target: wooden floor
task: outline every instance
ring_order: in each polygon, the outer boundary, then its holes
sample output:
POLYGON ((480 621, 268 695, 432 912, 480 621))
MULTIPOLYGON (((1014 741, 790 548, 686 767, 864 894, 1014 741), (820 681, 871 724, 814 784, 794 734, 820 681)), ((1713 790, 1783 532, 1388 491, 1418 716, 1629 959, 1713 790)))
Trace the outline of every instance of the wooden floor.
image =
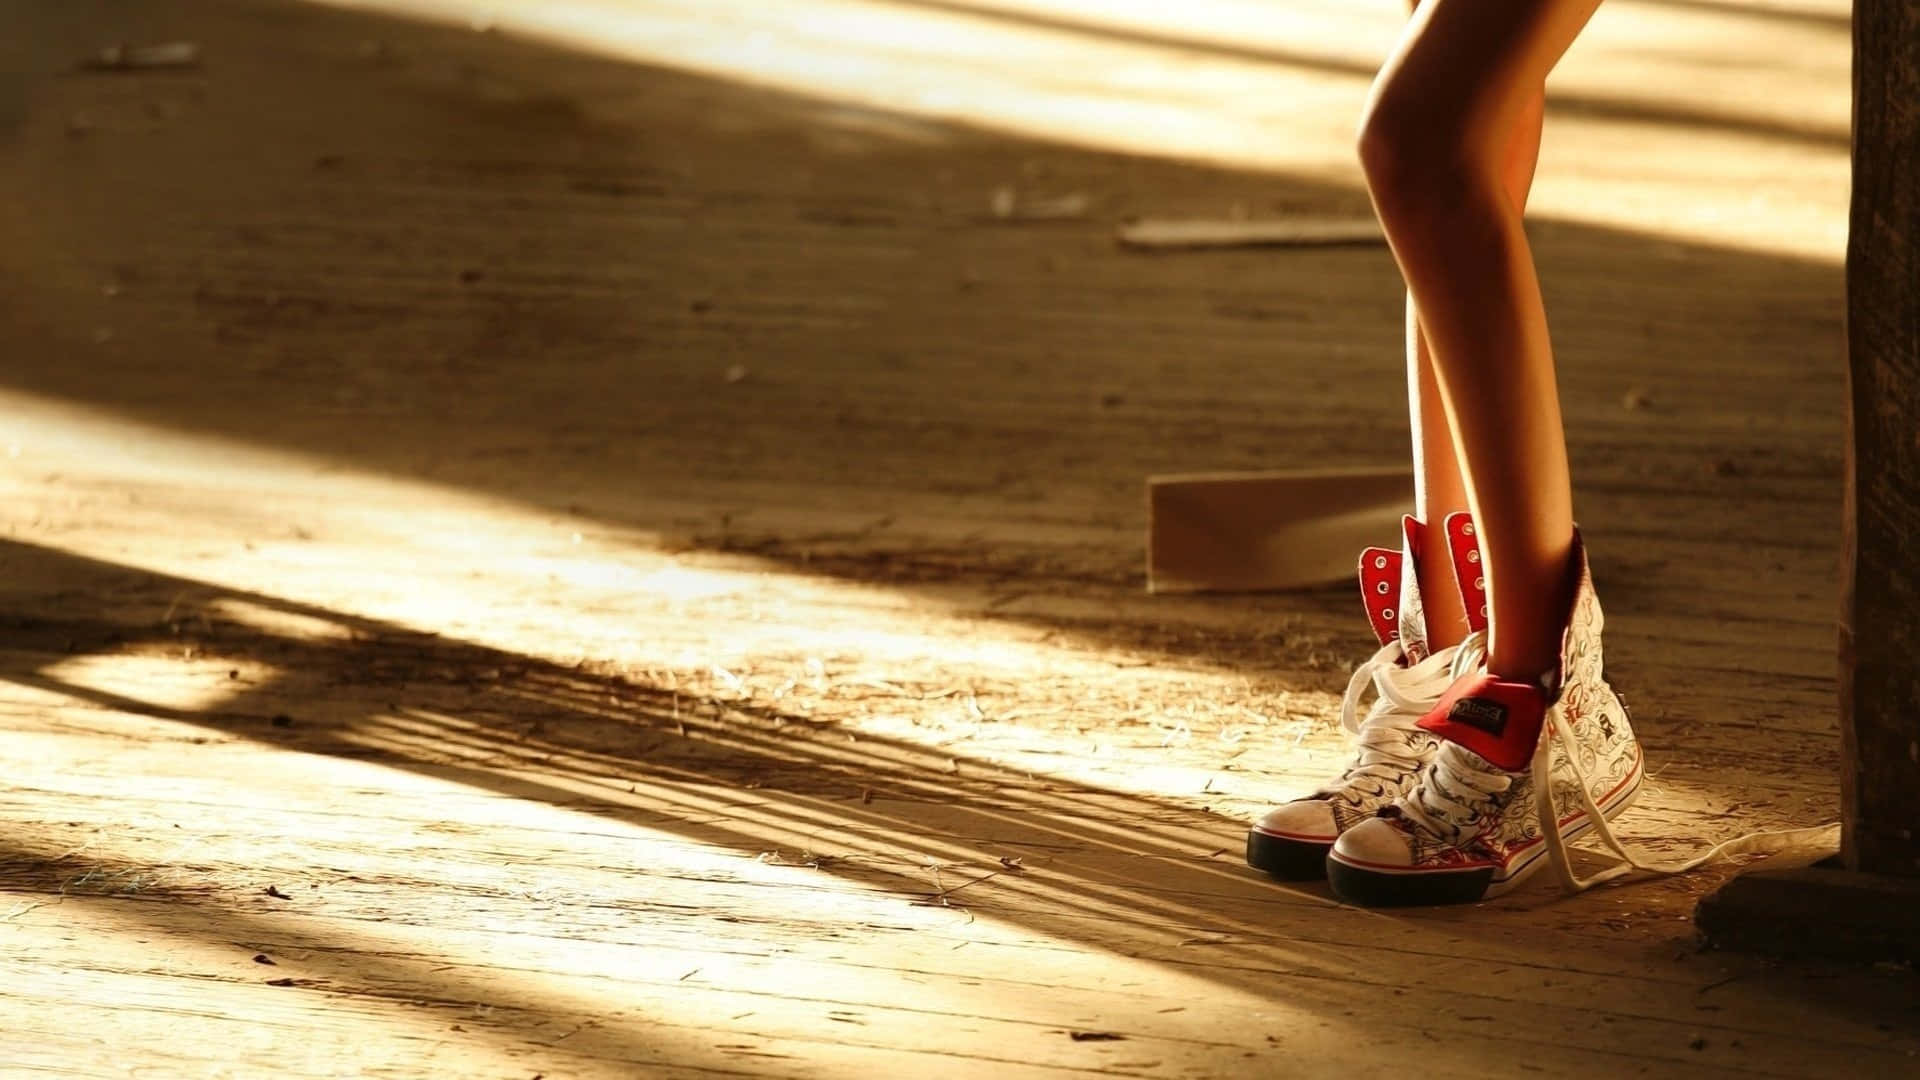
MULTIPOLYGON (((1915 1076, 1920 1000, 1911 970, 1807 967, 1701 951, 1689 912, 1730 867, 1563 897, 1547 881, 1467 909, 1366 912, 1249 873, 1239 856, 1248 817, 1339 766, 1338 695, 1369 640, 1350 589, 1261 597, 1144 596, 1142 479, 1150 472, 1394 462, 1407 452, 1394 268, 1380 248, 1141 256, 1112 242, 1128 216, 1364 213, 1318 115, 1222 99, 1241 142, 1282 147, 1261 168, 1112 154, 1208 87, 1259 58, 1195 40, 1098 25, 1094 5, 826 0, 755 37, 751 5, 623 1, 648 28, 605 56, 516 34, 513 18, 566 7, 468 4, 494 32, 288 2, 91 0, 0 8, 0 763, 0 1076, 759 1076, 1915 1076), (76 68, 105 44, 194 40, 200 67, 130 73, 76 68), (892 48, 866 20, 1021 41, 1027 49, 892 48), (880 53, 926 82, 882 109, 843 90, 880 53), (819 56, 762 80, 724 73, 804 29, 819 56), (1035 136, 1077 102, 1103 104, 1077 144, 1035 136), (1078 197, 1085 210, 1040 222, 1001 209, 1078 197), (1039 63, 1085 45, 1109 66, 1039 63)), ((1552 123, 1534 239, 1554 314, 1581 514, 1609 618, 1608 652, 1653 762, 1648 794, 1621 827, 1654 851, 1836 816, 1834 611, 1841 458, 1846 9, 1622 0, 1552 123), (1653 177, 1686 195, 1623 226, 1613 186, 1648 197, 1653 177), (1715 70, 1771 71, 1770 92, 1737 93, 1715 70), (1641 24, 1674 32, 1609 52, 1641 24)), ((1192 8, 1208 28, 1314 7, 1206 2, 1192 8)), ((1366 78, 1330 61, 1313 84, 1352 115, 1366 78)))

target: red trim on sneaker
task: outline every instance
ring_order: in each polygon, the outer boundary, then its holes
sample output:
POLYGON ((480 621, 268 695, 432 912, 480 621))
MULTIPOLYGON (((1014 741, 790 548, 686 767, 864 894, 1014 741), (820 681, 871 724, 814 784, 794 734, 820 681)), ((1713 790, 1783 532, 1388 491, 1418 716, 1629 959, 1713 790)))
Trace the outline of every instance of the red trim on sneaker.
POLYGON ((1541 733, 1549 700, 1540 686, 1506 680, 1484 673, 1459 679, 1417 726, 1478 754, 1494 766, 1510 773, 1527 769, 1541 733))
MULTIPOLYGON (((1544 836, 1535 838, 1508 850, 1496 875, 1496 881, 1509 880, 1546 853, 1544 836)), ((1610 806, 1626 789, 1640 783, 1643 760, 1637 757, 1633 768, 1626 777, 1605 795, 1595 800, 1605 817, 1609 814, 1610 806)), ((1560 818, 1558 822, 1565 838, 1570 841, 1592 826, 1585 809, 1578 809, 1560 818)))
POLYGON ((1472 855, 1455 848, 1452 853, 1457 853, 1461 860, 1446 866, 1389 864, 1369 861, 1335 853, 1332 857, 1345 865, 1378 872, 1410 876, 1417 875, 1476 871, 1490 868, 1497 870, 1501 867, 1498 861, 1485 856, 1472 855))
POLYGON ((1402 575, 1397 591, 1400 602, 1399 621, 1399 638, 1404 647, 1408 665, 1418 663, 1431 656, 1430 629, 1426 620, 1419 571, 1426 552, 1426 539, 1431 529, 1424 523, 1410 514, 1402 517, 1403 549, 1407 554, 1402 561, 1402 575))
POLYGON ((1311 834, 1302 834, 1278 831, 1257 824, 1252 827, 1252 831, 1272 838, 1309 843, 1330 845, 1337 839, 1337 835, 1311 834))
POLYGON ((1486 630, 1489 624, 1489 612, 1485 573, 1478 545, 1475 525, 1470 514, 1463 511, 1448 515, 1443 524, 1456 581, 1463 603, 1470 632, 1486 630))
POLYGON ((1402 553, 1379 547, 1369 547, 1362 552, 1359 563, 1359 578, 1363 601, 1370 624, 1380 643, 1384 646, 1399 637, 1399 603, 1402 575, 1402 553))
MULTIPOLYGON (((1509 880, 1515 871, 1531 863, 1538 848, 1544 852, 1544 837, 1536 837, 1505 851, 1497 857, 1470 852, 1462 848, 1453 848, 1447 853, 1458 860, 1446 866, 1413 866, 1379 863, 1335 853, 1330 857, 1349 866, 1388 873, 1406 875, 1461 872, 1490 868, 1496 869, 1496 880, 1509 880)), ((1644 760, 1637 757, 1633 769, 1612 789, 1595 801, 1604 814, 1623 791, 1639 782, 1644 760)), ((1562 829, 1573 827, 1569 839, 1591 826, 1581 820, 1589 817, 1582 807, 1558 818, 1562 829)))

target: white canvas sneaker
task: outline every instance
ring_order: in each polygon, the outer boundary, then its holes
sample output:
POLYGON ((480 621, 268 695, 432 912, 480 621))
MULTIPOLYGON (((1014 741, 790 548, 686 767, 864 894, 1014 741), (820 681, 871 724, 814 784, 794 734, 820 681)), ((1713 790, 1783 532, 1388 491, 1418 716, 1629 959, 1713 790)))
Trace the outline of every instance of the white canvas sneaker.
POLYGON ((1329 854, 1327 872, 1334 893, 1345 900, 1373 906, 1468 902, 1496 896, 1517 886, 1530 873, 1552 860, 1566 881, 1577 884, 1565 859, 1565 842, 1627 809, 1637 793, 1643 774, 1643 758, 1623 704, 1604 676, 1601 643, 1603 616, 1595 594, 1583 544, 1576 533, 1577 592, 1563 633, 1559 665, 1543 686, 1497 679, 1482 669, 1464 672, 1415 727, 1441 739, 1443 744, 1402 797, 1378 809, 1370 819, 1342 832, 1329 854))
POLYGON ((1402 795, 1439 749, 1439 739, 1416 725, 1465 669, 1455 670, 1466 656, 1477 666, 1486 618, 1484 578, 1479 569, 1479 553, 1470 516, 1460 512, 1443 523, 1474 638, 1465 652, 1459 645, 1431 653, 1415 563, 1427 526, 1410 516, 1403 519, 1404 546, 1400 552, 1371 547, 1361 554, 1359 577, 1366 610, 1381 648, 1354 671, 1342 703, 1342 724, 1357 744, 1356 756, 1341 775, 1320 791, 1269 810, 1249 829, 1246 858, 1250 866, 1285 880, 1310 880, 1326 874, 1326 858, 1339 835, 1402 795), (1358 708, 1370 685, 1377 696, 1362 718, 1358 708))

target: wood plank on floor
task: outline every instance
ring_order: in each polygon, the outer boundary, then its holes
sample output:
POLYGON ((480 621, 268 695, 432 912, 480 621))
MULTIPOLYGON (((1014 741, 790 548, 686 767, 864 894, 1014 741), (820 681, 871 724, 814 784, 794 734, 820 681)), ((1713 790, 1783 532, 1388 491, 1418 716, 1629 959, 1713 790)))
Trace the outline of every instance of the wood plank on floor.
MULTIPOLYGON (((1238 851, 1247 817, 1339 767, 1338 694, 1372 644, 1348 589, 1251 598, 1141 595, 1142 482, 1149 473, 1387 463, 1405 454, 1398 284, 1381 250, 1142 257, 1112 242, 1122 216, 1364 212, 1349 176, 1313 170, 1249 172, 1037 142, 484 33, 268 0, 92 1, 0 11, 0 169, 0 502, 0 759, 14 764, 0 793, 0 1071, 18 1075, 783 1076, 1341 1075, 1787 1077, 1906 1075, 1920 1047, 1911 970, 1798 968, 1699 951, 1688 914, 1730 867, 1562 898, 1545 881, 1465 910, 1366 913, 1247 872, 1238 851), (207 58, 197 72, 104 77, 69 70, 106 41, 191 37, 207 58), (990 213, 1000 187, 1088 194, 1082 220, 1008 224, 990 213)), ((1566 212, 1531 224, 1555 322, 1580 508, 1608 609, 1610 666, 1627 690, 1654 769, 1622 832, 1664 854, 1753 828, 1813 824, 1834 816, 1832 712, 1842 277, 1815 224, 1844 220, 1843 148, 1729 109, 1709 59, 1624 49, 1604 26, 1575 111, 1556 114, 1545 182, 1638 198, 1666 183, 1678 208, 1630 229, 1566 212), (1595 111, 1595 76, 1650 66, 1676 119, 1595 111), (1780 164, 1781 235, 1748 229, 1759 203, 1726 180, 1780 164), (1714 151, 1619 166, 1622 143, 1714 151)), ((1715 39, 1743 64, 1793 52, 1780 109, 1844 114, 1844 32, 1734 6, 1623 5, 1625 18, 1715 39)), ((1263 111, 1259 131, 1321 155, 1322 119, 1263 111)), ((1188 49, 1175 66, 1197 80, 1211 61, 1188 49)))

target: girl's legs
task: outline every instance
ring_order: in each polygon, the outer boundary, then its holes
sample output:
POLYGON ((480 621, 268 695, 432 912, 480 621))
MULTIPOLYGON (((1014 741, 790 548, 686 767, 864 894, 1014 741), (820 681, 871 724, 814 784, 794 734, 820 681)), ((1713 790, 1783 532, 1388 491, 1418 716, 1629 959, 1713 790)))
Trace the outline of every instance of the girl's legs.
MULTIPOLYGON (((1448 514, 1469 509, 1467 490, 1440 392, 1430 350, 1411 292, 1406 303, 1408 383, 1415 484, 1415 516, 1425 522, 1440 523, 1448 514)), ((1468 631, 1462 597, 1451 576, 1451 556, 1444 541, 1435 532, 1430 549, 1419 552, 1418 575, 1431 649, 1439 650, 1458 644, 1468 631)), ((1542 88, 1534 87, 1514 129, 1509 134, 1501 175, 1502 188, 1518 210, 1525 211, 1540 144, 1544 101, 1542 88)))
MULTIPOLYGON (((1411 726, 1452 682, 1445 650, 1459 643, 1467 630, 1462 598, 1451 573, 1451 557, 1441 528, 1430 529, 1417 556, 1428 643, 1435 653, 1420 663, 1402 653, 1396 664, 1391 645, 1361 670, 1372 674, 1375 688, 1398 687, 1395 696, 1380 698, 1361 721, 1353 688, 1343 706, 1343 719, 1350 727, 1358 720, 1361 751, 1345 774, 1319 793, 1274 807, 1248 833, 1247 859, 1250 865, 1287 880, 1314 877, 1326 871, 1329 856, 1350 828, 1367 829, 1374 811, 1405 795, 1439 749, 1429 736, 1411 726)), ((1450 418, 1443 407, 1435 360, 1419 317, 1421 294, 1411 293, 1408 306, 1408 369, 1418 516, 1437 527, 1448 513, 1468 508, 1469 497, 1450 418)), ((1541 104, 1537 77, 1504 135, 1498 168, 1500 190, 1517 212, 1525 204, 1539 142, 1541 104)), ((1408 161, 1409 177, 1421 166, 1415 158, 1408 161)), ((1383 592, 1393 587, 1384 579, 1376 583, 1383 592)), ((1411 866, 1415 861, 1403 850, 1400 857, 1411 866)), ((1398 570, 1383 571, 1398 580, 1398 570)), ((1442 173, 1442 183, 1455 183, 1442 173)))
MULTIPOLYGON (((1522 202, 1511 190, 1516 131, 1531 123, 1545 77, 1588 20, 1600 0, 1425 0, 1376 83, 1360 139, 1361 159, 1377 211, 1408 288, 1431 359, 1432 388, 1437 390, 1479 533, 1492 609, 1489 669, 1500 677, 1533 680, 1557 665, 1562 624, 1571 594, 1572 519, 1570 481, 1544 310, 1521 219, 1522 202)), ((1416 443, 1429 513, 1445 513, 1448 470, 1434 463, 1434 411, 1422 394, 1416 443)), ((1423 371, 1414 371, 1413 387, 1423 387, 1423 371)))

